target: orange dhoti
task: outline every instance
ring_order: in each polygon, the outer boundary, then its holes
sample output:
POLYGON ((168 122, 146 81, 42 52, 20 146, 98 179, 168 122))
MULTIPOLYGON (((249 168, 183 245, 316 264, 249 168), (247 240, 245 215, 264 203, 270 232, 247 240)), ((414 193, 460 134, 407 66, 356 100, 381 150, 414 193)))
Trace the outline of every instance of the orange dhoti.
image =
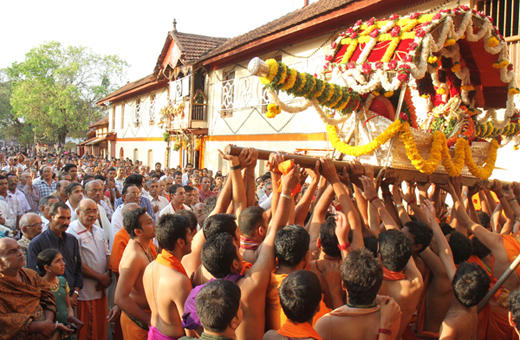
POLYGON ((486 340, 518 340, 518 336, 516 333, 514 328, 509 324, 508 315, 508 309, 501 307, 503 306, 489 303, 490 310, 489 311, 489 316, 487 328, 487 333, 486 340))
MULTIPOLYGON (((121 325, 123 336, 125 340, 146 340, 148 336, 148 325, 144 323, 140 325, 134 321, 125 313, 121 311, 121 325)), ((148 310, 144 312, 150 313, 148 310)))
POLYGON ((107 340, 108 326, 107 318, 108 312, 108 305, 107 296, 101 297, 103 298, 92 300, 78 300, 77 309, 77 318, 83 322, 84 326, 77 335, 78 340, 107 340))

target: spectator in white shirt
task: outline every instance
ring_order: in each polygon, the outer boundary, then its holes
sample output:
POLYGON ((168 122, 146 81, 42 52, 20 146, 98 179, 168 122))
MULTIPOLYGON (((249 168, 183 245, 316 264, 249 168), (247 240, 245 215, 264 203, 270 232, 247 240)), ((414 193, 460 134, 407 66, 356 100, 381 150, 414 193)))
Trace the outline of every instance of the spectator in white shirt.
POLYGON ((95 223, 97 219, 99 205, 91 199, 82 199, 77 210, 78 214, 78 220, 71 222, 66 232, 76 237, 79 243, 82 264, 83 286, 78 296, 77 315, 78 319, 83 320, 97 320, 93 322, 86 323, 87 328, 97 325, 97 328, 85 329, 81 330, 87 334, 94 334, 93 338, 99 339, 106 338, 108 327, 107 317, 108 313, 108 302, 106 290, 112 283, 112 273, 108 270, 109 254, 108 246, 103 232, 95 223))
POLYGON ((151 202, 153 207, 156 220, 158 220, 160 211, 166 207, 169 203, 167 199, 166 198, 159 195, 159 183, 157 179, 152 179, 147 182, 147 184, 149 192, 149 198, 151 202))
POLYGON ((31 207, 28 202, 25 196, 25 195, 22 191, 18 190, 18 185, 19 181, 18 176, 14 173, 10 173, 6 175, 8 182, 8 195, 10 194, 14 196, 19 201, 21 208, 22 206, 22 211, 21 215, 23 215, 31 210, 31 207))
POLYGON ((81 185, 77 182, 70 182, 65 189, 66 194, 67 198, 66 204, 71 208, 71 212, 74 212, 77 208, 78 207, 80 202, 83 198, 83 189, 81 185))
POLYGON ((7 227, 13 231, 15 230, 16 226, 16 216, 12 211, 6 201, 2 200, 0 200, 0 225, 7 227))

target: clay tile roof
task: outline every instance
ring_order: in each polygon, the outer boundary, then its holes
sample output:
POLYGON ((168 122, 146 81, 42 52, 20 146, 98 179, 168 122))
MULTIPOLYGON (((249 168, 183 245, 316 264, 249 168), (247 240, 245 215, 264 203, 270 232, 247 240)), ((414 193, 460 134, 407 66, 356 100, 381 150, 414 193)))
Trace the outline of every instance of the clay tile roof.
POLYGON ((214 49, 229 40, 229 38, 212 37, 200 35, 177 32, 174 33, 180 44, 181 49, 184 53, 184 57, 185 63, 190 64, 198 60, 202 55, 210 50, 214 49))
POLYGON ((97 102, 97 105, 99 105, 106 102, 115 97, 116 97, 121 94, 136 88, 152 83, 156 83, 157 81, 156 77, 152 74, 147 76, 136 81, 130 82, 123 86, 117 90, 111 93, 97 102))
POLYGON ((184 33, 175 30, 168 32, 167 37, 157 61, 153 74, 157 76, 170 47, 170 43, 173 39, 179 47, 182 53, 181 57, 186 65, 192 64, 198 60, 201 56, 229 40, 229 38, 223 38, 184 33))
POLYGON ((248 32, 233 38, 229 40, 220 46, 214 49, 200 59, 201 61, 228 51, 257 39, 307 21, 315 17, 337 9, 358 0, 321 0, 299 9, 248 32))
POLYGON ((100 120, 90 125, 89 128, 91 128, 104 125, 108 125, 109 121, 108 115, 107 117, 103 118, 100 120))

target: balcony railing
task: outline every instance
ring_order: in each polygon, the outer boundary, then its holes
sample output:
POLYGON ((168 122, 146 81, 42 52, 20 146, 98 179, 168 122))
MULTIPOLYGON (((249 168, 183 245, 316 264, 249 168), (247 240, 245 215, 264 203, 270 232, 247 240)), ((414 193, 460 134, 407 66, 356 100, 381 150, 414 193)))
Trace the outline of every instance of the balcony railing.
POLYGON ((206 114, 207 110, 206 109, 207 105, 205 104, 192 103, 192 114, 191 116, 192 120, 201 121, 206 121, 207 117, 206 114))
POLYGON ((508 45, 509 55, 509 60, 513 65, 515 73, 515 77, 517 81, 517 85, 520 78, 520 35, 515 35, 517 36, 507 37, 505 39, 508 45))

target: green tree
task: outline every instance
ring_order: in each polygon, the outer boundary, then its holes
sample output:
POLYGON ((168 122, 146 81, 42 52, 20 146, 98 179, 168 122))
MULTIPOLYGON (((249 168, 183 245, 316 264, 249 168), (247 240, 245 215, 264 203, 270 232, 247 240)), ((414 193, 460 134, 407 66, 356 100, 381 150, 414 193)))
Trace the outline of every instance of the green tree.
POLYGON ((7 140, 15 140, 24 145, 27 144, 33 144, 34 139, 33 126, 27 123, 21 118, 15 117, 10 102, 12 90, 12 82, 7 79, 6 73, 6 69, 0 69, 0 139, 7 140))
POLYGON ((88 128, 89 114, 93 122, 103 117, 103 111, 95 105, 98 100, 120 87, 126 76, 127 63, 115 55, 100 55, 85 47, 65 46, 57 42, 53 41, 32 49, 27 53, 24 61, 19 63, 15 62, 7 69, 7 73, 12 83, 12 93, 10 101, 15 118, 22 118, 26 122, 33 125, 35 135, 59 141, 64 145, 66 136, 70 135, 78 137, 85 136, 88 128))

